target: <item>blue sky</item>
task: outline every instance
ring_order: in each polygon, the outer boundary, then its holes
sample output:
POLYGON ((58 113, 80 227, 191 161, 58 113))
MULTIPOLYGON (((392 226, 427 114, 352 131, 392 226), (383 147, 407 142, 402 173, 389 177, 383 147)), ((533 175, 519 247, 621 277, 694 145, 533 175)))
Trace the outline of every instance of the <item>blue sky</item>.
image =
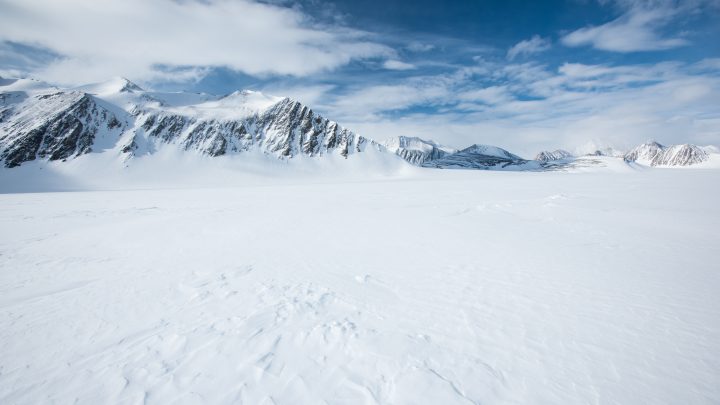
POLYGON ((491 143, 528 155, 541 148, 560 147, 581 151, 610 146, 625 148, 652 138, 667 143, 720 144, 720 0, 635 0, 457 1, 306 1, 160 0, 91 0, 0 0, 0 76, 30 76, 63 85, 77 85, 122 75, 152 90, 211 92, 223 95, 243 87, 296 98, 349 128, 378 140, 397 135, 420 136, 458 147, 473 143, 491 143))

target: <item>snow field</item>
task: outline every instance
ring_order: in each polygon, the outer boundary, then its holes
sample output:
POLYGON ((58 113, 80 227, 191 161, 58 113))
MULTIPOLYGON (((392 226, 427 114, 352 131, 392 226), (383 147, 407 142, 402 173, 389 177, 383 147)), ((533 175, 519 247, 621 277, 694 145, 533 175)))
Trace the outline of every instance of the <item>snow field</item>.
POLYGON ((248 186, 14 194, 0 194, 0 403, 182 403, 485 404, 630 403, 635 404, 720 403, 720 250, 720 193, 716 187, 720 170, 659 170, 573 173, 523 173, 426 170, 397 177, 347 180, 267 179, 248 186))

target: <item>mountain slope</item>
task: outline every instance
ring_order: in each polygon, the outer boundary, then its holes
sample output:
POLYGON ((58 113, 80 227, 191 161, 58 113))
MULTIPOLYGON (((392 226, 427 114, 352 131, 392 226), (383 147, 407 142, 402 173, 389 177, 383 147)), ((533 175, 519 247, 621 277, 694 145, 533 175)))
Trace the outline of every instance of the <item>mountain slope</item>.
POLYGON ((554 161, 565 159, 573 157, 571 153, 561 149, 557 149, 553 151, 543 151, 537 154, 534 160, 541 162, 545 162, 554 161))
POLYGON ((44 94, 28 95, 22 92, 3 93, 0 97, 0 115, 1 119, 0 124, 0 160, 4 161, 7 167, 17 166, 24 162, 37 159, 62 160, 92 151, 97 136, 120 135, 124 126, 116 114, 105 107, 94 97, 86 93, 76 91, 66 92, 61 91, 44 94))
POLYGON ((662 145, 657 142, 652 141, 638 146, 626 154, 623 159, 627 162, 635 162, 651 166, 687 166, 703 162, 709 159, 709 153, 697 146, 689 144, 666 146, 662 145))
POLYGON ((501 148, 493 146, 476 144, 455 153, 446 156, 439 159, 426 162, 422 167, 445 168, 480 169, 486 170, 491 169, 502 169, 510 167, 519 168, 529 162, 501 148))
POLYGON ((243 91, 220 97, 201 94, 147 92, 126 79, 114 79, 106 83, 84 86, 68 91, 40 85, 28 86, 18 81, 3 80, 0 90, 0 158, 8 168, 36 159, 63 160, 94 151, 111 150, 127 157, 154 153, 160 149, 171 145, 184 150, 193 150, 205 155, 216 156, 247 151, 253 149, 282 158, 336 154, 346 157, 350 154, 361 152, 369 145, 376 148, 382 148, 379 144, 360 136, 317 114, 311 108, 291 99, 267 96, 257 92, 243 91))
POLYGON ((426 140, 416 137, 399 136, 385 141, 383 144, 388 150, 398 155, 408 162, 415 165, 421 165, 426 162, 433 160, 439 159, 453 153, 458 152, 455 149, 441 145, 431 140, 426 140))

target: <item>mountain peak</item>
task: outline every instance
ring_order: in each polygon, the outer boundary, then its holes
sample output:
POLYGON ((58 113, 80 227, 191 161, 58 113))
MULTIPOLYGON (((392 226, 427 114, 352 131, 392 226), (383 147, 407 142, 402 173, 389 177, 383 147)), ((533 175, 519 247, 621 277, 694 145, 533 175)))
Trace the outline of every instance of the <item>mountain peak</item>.
POLYGON ((650 139, 640 146, 649 146, 653 147, 664 148, 665 146, 653 139, 650 139))
POLYGON ((124 77, 118 77, 114 79, 113 79, 119 86, 120 84, 120 92, 126 92, 143 91, 145 90, 138 85, 128 79, 124 77))
POLYGON ((542 162, 546 162, 560 160, 570 158, 574 155, 562 149, 557 149, 553 151, 543 151, 537 154, 534 160, 542 162))
POLYGON ((503 158, 512 159, 516 159, 521 160, 520 157, 511 153, 506 150, 496 146, 481 144, 474 144, 460 151, 464 153, 469 153, 482 155, 503 158))
POLYGON ((103 82, 86 85, 78 87, 77 90, 83 91, 95 95, 110 95, 124 93, 129 93, 142 92, 145 90, 125 77, 117 76, 103 82))
POLYGON ((705 150, 695 145, 688 144, 664 146, 654 141, 649 141, 633 149, 624 156, 625 162, 635 162, 652 166, 686 166, 702 162, 708 160, 709 156, 705 150))
POLYGON ((412 164, 419 165, 432 160, 438 159, 455 152, 456 150, 439 144, 431 140, 422 139, 418 137, 402 136, 398 136, 386 140, 383 144, 389 151, 394 153, 402 158, 412 164))
POLYGON ((145 90, 138 85, 126 78, 121 76, 117 76, 109 79, 103 82, 88 86, 89 87, 93 87, 96 92, 100 94, 122 93, 131 92, 141 92, 145 90))

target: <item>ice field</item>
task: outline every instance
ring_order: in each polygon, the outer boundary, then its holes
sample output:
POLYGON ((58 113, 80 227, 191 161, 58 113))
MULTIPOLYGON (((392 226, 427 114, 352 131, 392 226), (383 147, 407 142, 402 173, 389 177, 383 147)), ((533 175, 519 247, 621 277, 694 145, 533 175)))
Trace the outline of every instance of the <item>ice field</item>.
MULTIPOLYGON (((126 185, 104 190, 0 194, 0 403, 193 403, 294 404, 718 404, 720 393, 720 169, 642 169, 619 166, 615 169, 544 173, 423 170, 384 176, 260 178, 209 187, 132 188, 126 185)), ((4 191, 15 189, 4 176, 4 191)))

